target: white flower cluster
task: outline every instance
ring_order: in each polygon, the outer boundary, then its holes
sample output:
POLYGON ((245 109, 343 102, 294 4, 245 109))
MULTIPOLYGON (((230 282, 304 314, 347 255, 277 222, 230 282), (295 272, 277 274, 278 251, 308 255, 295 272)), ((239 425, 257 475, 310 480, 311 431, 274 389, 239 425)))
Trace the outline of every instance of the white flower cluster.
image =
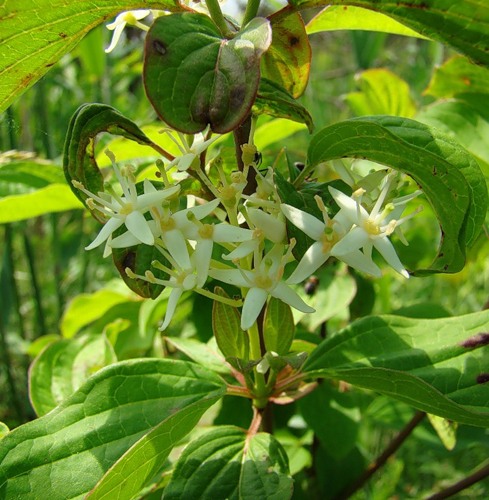
MULTIPOLYGON (((308 278, 332 256, 355 269, 374 276, 381 276, 381 271, 372 258, 372 248, 376 248, 390 266, 405 277, 409 277, 388 237, 409 217, 399 218, 407 205, 419 192, 391 200, 396 173, 383 175, 375 200, 370 199, 364 188, 357 188, 350 197, 331 186, 328 191, 340 209, 331 219, 320 196, 314 196, 323 220, 279 200, 273 180, 273 170, 269 168, 265 175, 256 171, 256 192, 251 195, 243 195, 247 177, 241 172, 232 175, 230 181, 218 167, 222 182, 215 187, 206 176, 208 186, 216 198, 180 210, 180 186, 169 181, 166 172, 169 168, 186 169, 213 141, 202 137, 191 147, 181 147, 181 156, 160 168, 165 187, 159 190, 147 178, 142 184, 142 192, 138 194, 133 166, 118 167, 112 152, 107 151, 120 188, 119 192, 112 188, 97 194, 92 193, 79 182, 72 183, 86 195, 89 208, 106 218, 106 222, 87 251, 105 243, 105 255, 109 255, 113 248, 131 247, 139 244, 152 245, 162 254, 165 264, 154 260, 151 266, 166 273, 168 279, 159 279, 150 268, 142 275, 137 275, 130 269, 125 269, 128 276, 172 288, 162 329, 169 325, 181 296, 185 291, 192 290, 213 298, 242 306, 241 329, 246 330, 252 327, 270 295, 305 313, 315 311, 294 291, 294 286, 308 278), (296 240, 287 238, 286 219, 314 241, 288 276, 284 276, 286 265, 295 260, 292 253, 296 240), (228 299, 213 294, 204 288, 208 277, 240 288, 243 302, 228 299), (214 215, 223 207, 227 215, 219 219, 214 215), (220 249, 220 258, 212 258, 216 243, 220 249), (120 234, 112 236, 117 229, 120 234)), ((250 161, 246 169, 256 167, 250 161)))

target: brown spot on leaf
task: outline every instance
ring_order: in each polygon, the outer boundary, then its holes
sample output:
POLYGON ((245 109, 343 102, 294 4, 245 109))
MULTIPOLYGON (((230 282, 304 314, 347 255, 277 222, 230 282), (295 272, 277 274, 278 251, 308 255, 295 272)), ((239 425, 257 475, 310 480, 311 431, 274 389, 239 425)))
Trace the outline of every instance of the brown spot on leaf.
POLYGON ((164 43, 158 40, 154 40, 152 44, 154 51, 159 54, 164 56, 167 52, 167 49, 164 43))
POLYGON ((489 345, 489 333, 485 332, 481 332, 467 339, 460 343, 461 348, 462 347, 469 348, 475 348, 487 345, 489 345))
POLYGON ((121 266, 123 270, 127 268, 131 269, 133 271, 135 270, 136 258, 136 252, 132 251, 129 251, 124 257, 123 261, 122 262, 122 266, 121 266))
POLYGON ((489 373, 482 373, 477 376, 476 380, 478 384, 483 384, 489 382, 489 373))
POLYGON ((59 35, 59 37, 64 39, 68 37, 68 35, 66 33, 62 32, 61 32, 57 35, 59 35))
POLYGON ((295 37, 296 36, 291 36, 289 39, 289 43, 291 47, 293 47, 299 44, 300 41, 299 38, 295 37))

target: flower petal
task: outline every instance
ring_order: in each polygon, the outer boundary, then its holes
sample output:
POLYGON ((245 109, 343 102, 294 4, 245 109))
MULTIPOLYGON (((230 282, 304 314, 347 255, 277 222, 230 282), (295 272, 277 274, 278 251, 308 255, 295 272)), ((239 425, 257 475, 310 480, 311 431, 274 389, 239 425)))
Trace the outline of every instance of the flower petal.
POLYGON ((177 287, 179 288, 173 288, 171 292, 168 300, 166 312, 165 316, 164 321, 159 330, 162 331, 166 329, 171 321, 177 306, 179 300, 183 292, 183 288, 177 287))
POLYGON ((367 243, 369 239, 369 235, 363 228, 356 226, 347 233, 339 242, 335 244, 331 251, 331 255, 336 256, 340 256, 361 248, 367 243))
POLYGON ((271 291, 271 295, 279 299, 298 310, 305 313, 310 313, 315 312, 315 309, 306 304, 294 290, 286 285, 284 282, 279 282, 275 288, 271 291))
POLYGON ((119 218, 113 217, 106 222, 92 243, 85 248, 85 250, 89 250, 93 249, 97 247, 109 238, 110 235, 123 224, 123 220, 119 218))
POLYGON ((238 287, 244 287, 248 288, 253 281, 253 274, 249 271, 241 271, 237 269, 209 269, 209 275, 210 277, 229 284, 234 285, 238 287), (244 274, 249 280, 248 282, 243 275, 244 274))
POLYGON ((221 223, 214 226, 213 240, 216 242, 242 242, 251 240, 253 237, 253 231, 243 228, 235 226, 225 223, 221 223))
POLYGON ((125 224, 128 230, 137 238, 143 243, 150 245, 154 245, 154 237, 149 225, 145 218, 143 214, 135 210, 128 215, 125 220, 125 224))
POLYGON ((247 211, 251 222, 258 228, 262 230, 266 237, 266 238, 275 243, 280 243, 285 239, 286 233, 286 227, 284 221, 270 214, 255 208, 248 208, 247 211))
POLYGON ((241 321, 241 328, 244 330, 248 330, 254 324, 260 313, 268 297, 268 292, 262 288, 252 287, 248 292, 245 298, 242 310, 241 321))
POLYGON ((372 261, 372 259, 366 256, 360 250, 356 250, 344 255, 336 256, 336 258, 342 261, 351 267, 367 274, 372 275, 376 277, 381 277, 381 271, 379 267, 372 261))
POLYGON ((283 203, 281 206, 282 211, 290 222, 314 240, 318 240, 324 232, 325 226, 324 222, 319 220, 314 216, 295 207, 283 203))
POLYGON ((174 186, 161 190, 157 190, 153 192, 146 192, 143 194, 138 196, 136 204, 138 210, 144 210, 149 208, 149 207, 161 204, 161 202, 167 199, 175 194, 180 190, 180 186, 174 186))
POLYGON ((197 244, 194 252, 192 256, 194 267, 197 272, 197 281, 196 286, 201 288, 205 283, 207 279, 209 271, 211 261, 213 246, 213 241, 209 239, 200 240, 197 244))
POLYGON ((296 284, 301 282, 310 277, 330 256, 330 252, 323 252, 321 242, 317 242, 310 246, 293 272, 285 282, 289 284, 296 284))
POLYGON ((374 246, 379 252, 390 266, 399 273, 405 277, 410 278, 408 273, 402 264, 396 252, 394 247, 390 241, 387 237, 373 238, 372 242, 374 246))
POLYGON ((366 210, 353 199, 349 197, 342 192, 330 186, 328 188, 335 201, 341 209, 343 209, 345 214, 348 218, 354 224, 360 225, 362 221, 367 219, 369 215, 366 210))
POLYGON ((240 259, 252 253, 259 244, 259 239, 252 239, 242 243, 235 249, 228 254, 222 255, 223 260, 229 260, 240 259))
POLYGON ((176 262, 181 269, 187 270, 192 268, 185 238, 179 229, 175 229, 168 231, 164 231, 161 236, 164 243, 170 254, 176 262))

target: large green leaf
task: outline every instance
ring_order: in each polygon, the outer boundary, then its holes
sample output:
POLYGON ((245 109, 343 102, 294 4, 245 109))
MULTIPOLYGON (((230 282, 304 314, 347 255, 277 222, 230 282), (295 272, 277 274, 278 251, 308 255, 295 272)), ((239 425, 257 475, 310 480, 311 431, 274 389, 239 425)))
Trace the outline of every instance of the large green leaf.
POLYGON ((285 89, 295 98, 299 97, 305 91, 308 81, 311 62, 311 49, 303 20, 299 13, 292 12, 288 9, 284 9, 269 17, 273 32, 272 43, 262 59, 261 70, 263 77, 273 81, 285 89))
POLYGON ((122 0, 104 1, 79 0, 72 2, 61 0, 5 0, 0 6, 0 111, 5 110, 10 103, 38 80, 65 54, 72 50, 89 31, 99 24, 112 18, 121 11, 143 8, 149 8, 176 11, 184 9, 177 0, 122 0))
POLYGON ((211 19, 205 15, 194 13, 183 13, 158 18, 148 33, 145 46, 144 81, 147 95, 153 106, 162 119, 172 127, 186 133, 198 133, 209 125, 214 132, 225 133, 237 127, 247 116, 255 99, 260 77, 260 58, 271 43, 271 30, 269 22, 263 18, 255 18, 231 40, 224 39, 211 19))
POLYGON ((73 340, 61 339, 47 346, 33 362, 29 371, 29 394, 31 403, 38 416, 48 413, 81 386, 83 382, 101 368, 117 361, 116 357, 111 345, 103 335, 82 336, 73 340))
POLYGON ((416 32, 410 29, 386 15, 359 7, 348 6, 348 7, 331 5, 324 9, 318 14, 307 24, 306 29, 309 35, 320 32, 338 30, 361 30, 382 32, 391 34, 421 38, 426 38, 416 32))
POLYGON ((48 498, 55 500, 82 498, 95 486, 109 469, 113 467, 99 487, 104 492, 114 487, 114 478, 121 482, 120 470, 127 467, 129 481, 125 486, 131 491, 131 480, 138 486, 151 479, 161 466, 172 447, 194 426, 200 415, 224 393, 225 386, 219 377, 191 363, 180 361, 157 359, 145 359, 118 363, 101 370, 86 382, 76 393, 47 415, 17 428, 3 439, 0 451, 0 497, 29 499, 48 498), (115 465, 119 459, 121 465, 115 465))
POLYGON ((357 116, 383 114, 411 118, 414 116, 416 109, 414 101, 411 96, 409 86, 405 81, 395 74, 388 70, 383 68, 365 70, 356 77, 356 83, 361 91, 348 93, 345 98, 357 116))
POLYGON ((455 56, 446 61, 445 63, 436 69, 425 93, 438 98, 447 98, 454 97, 460 94, 470 93, 481 94, 489 92, 488 86, 489 70, 485 68, 471 63, 467 58, 459 56, 455 56))
POLYGON ((221 426, 208 432, 189 444, 178 461, 171 480, 164 493, 164 499, 200 498, 233 499, 253 500, 259 498, 274 500, 286 500, 292 496, 292 479, 289 474, 287 455, 277 440, 269 434, 263 433, 248 435, 245 430, 232 426, 221 426))
POLYGON ((353 119, 338 123, 323 129, 316 134, 310 144, 308 152, 307 167, 301 174, 306 174, 320 163, 334 159, 346 157, 368 159, 397 169, 409 175, 418 183, 433 207, 440 223, 443 235, 438 254, 430 268, 415 272, 455 272, 460 270, 465 262, 465 249, 475 241, 485 217, 487 209, 487 191, 484 178, 477 163, 469 153, 451 138, 421 123, 408 119, 386 116, 374 116, 353 119))
POLYGON ((489 5, 486 0, 408 0, 401 2, 389 0, 385 1, 373 0, 289 0, 289 3, 298 9, 330 5, 360 7, 385 14, 423 35, 451 46, 477 62, 489 66, 489 36, 487 28, 489 21, 489 5))
POLYGON ((466 424, 487 427, 489 423, 488 367, 489 363, 489 310, 464 316, 435 319, 415 319, 393 316, 377 316, 364 318, 353 323, 348 327, 319 345, 306 362, 304 369, 312 377, 329 377, 346 381, 352 384, 392 396, 424 411, 466 424))

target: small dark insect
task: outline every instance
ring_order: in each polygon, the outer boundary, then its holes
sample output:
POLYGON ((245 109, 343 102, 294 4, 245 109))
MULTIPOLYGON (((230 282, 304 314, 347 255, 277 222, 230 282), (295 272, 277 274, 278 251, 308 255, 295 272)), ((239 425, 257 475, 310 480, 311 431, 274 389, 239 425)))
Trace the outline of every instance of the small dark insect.
POLYGON ((258 151, 254 153, 254 161, 253 159, 254 164, 258 167, 262 162, 262 153, 258 151))
POLYGON ((305 282, 304 286, 304 290, 307 295, 314 295, 320 283, 319 278, 313 275, 305 282))

